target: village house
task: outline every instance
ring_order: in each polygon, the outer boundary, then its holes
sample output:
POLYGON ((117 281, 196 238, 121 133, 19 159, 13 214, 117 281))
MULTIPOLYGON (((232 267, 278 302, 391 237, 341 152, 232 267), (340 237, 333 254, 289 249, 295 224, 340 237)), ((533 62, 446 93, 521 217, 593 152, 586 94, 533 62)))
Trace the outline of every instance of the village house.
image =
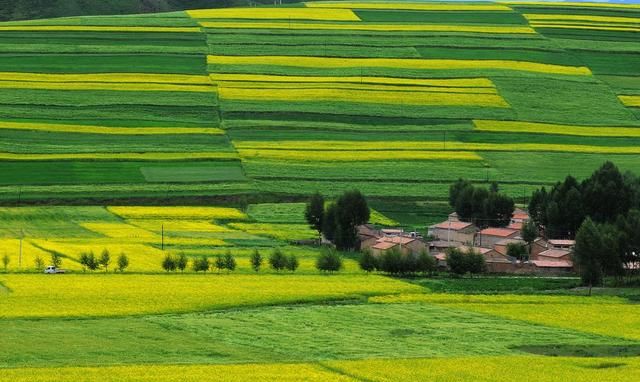
POLYGON ((520 235, 519 231, 511 229, 505 228, 487 228, 481 231, 480 231, 476 238, 476 246, 488 248, 492 248, 499 242, 506 239, 514 239, 520 235))
POLYGON ((402 236, 384 236, 377 241, 371 248, 374 256, 378 256, 389 250, 398 249, 403 254, 411 254, 416 255, 427 250, 427 246, 425 242, 419 238, 404 235, 402 236))
POLYGON ((475 234, 477 230, 474 224, 460 221, 445 221, 440 223, 430 226, 428 230, 428 236, 432 237, 440 241, 455 242, 466 244, 473 244, 475 234))
POLYGON ((465 243, 455 241, 451 241, 435 240, 437 241, 432 241, 428 243, 429 247, 429 253, 434 254, 441 253, 445 253, 451 248, 456 248, 461 246, 465 243))
POLYGON ((571 262, 572 258, 572 254, 570 251, 562 249, 549 249, 536 255, 532 260, 551 261, 566 261, 571 262))
POLYGON ((358 235, 360 243, 360 249, 362 250, 369 249, 376 244, 378 240, 382 235, 380 231, 376 229, 373 225, 368 224, 362 225, 357 227, 358 235))
POLYGON ((548 240, 548 243, 551 248, 556 249, 562 249, 570 251, 571 249, 572 251, 575 246, 575 240, 559 240, 551 239, 553 240, 548 240))
POLYGON ((534 267, 533 273, 549 274, 554 275, 564 274, 569 273, 574 271, 573 264, 571 261, 561 260, 531 260, 529 263, 533 265, 534 267))
POLYGON ((511 239, 504 239, 497 242, 494 246, 494 250, 502 255, 507 255, 508 248, 509 244, 521 244, 526 245, 526 244, 523 240, 516 238, 517 239, 513 239, 509 238, 511 239))
POLYGON ((462 246, 457 248, 462 252, 467 254, 472 251, 480 254, 484 257, 487 268, 487 272, 492 273, 506 273, 512 271, 515 260, 508 257, 508 256, 501 254, 494 249, 490 248, 480 247, 474 247, 462 246))

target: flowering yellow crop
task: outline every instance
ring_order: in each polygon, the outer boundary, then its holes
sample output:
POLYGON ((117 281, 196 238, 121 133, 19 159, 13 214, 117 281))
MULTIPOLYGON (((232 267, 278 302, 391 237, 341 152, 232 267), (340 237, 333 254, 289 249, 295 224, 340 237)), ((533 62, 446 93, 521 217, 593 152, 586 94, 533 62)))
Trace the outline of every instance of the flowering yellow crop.
MULTIPOLYGON (((351 298, 364 294, 368 295, 419 292, 421 287, 386 277, 371 275, 338 275, 330 278, 320 275, 288 275, 284 277, 277 275, 175 275, 105 274, 98 277, 79 274, 72 274, 61 277, 47 277, 43 275, 13 274, 1 274, 0 281, 13 292, 0 298, 0 318, 19 317, 53 317, 108 316, 196 311, 237 307, 351 298)), ((161 257, 156 263, 159 268, 161 257)))
POLYGON ((400 224, 400 223, 392 219, 373 209, 371 209, 371 212, 369 222, 373 224, 379 224, 385 226, 396 226, 400 224))
MULTIPOLYGON (((117 258, 121 253, 125 253, 129 259, 130 264, 127 270, 132 271, 140 271, 161 270, 161 263, 165 253, 159 249, 146 244, 131 242, 127 243, 120 239, 109 239, 96 239, 84 240, 72 239, 68 240, 60 239, 53 240, 37 239, 33 239, 32 242, 43 249, 60 253, 65 256, 62 261, 62 268, 69 269, 78 270, 82 268, 78 262, 81 254, 85 252, 92 252, 99 257, 104 249, 109 250, 111 257, 111 264, 110 269, 114 270, 117 258)), ((160 237, 155 244, 161 245, 160 237)))
POLYGON ((245 214, 239 210, 234 208, 216 207, 184 207, 180 206, 168 207, 163 207, 155 206, 151 207, 143 206, 110 206, 107 210, 125 219, 173 219, 196 220, 209 219, 242 220, 247 218, 245 214))
POLYGON ((524 17, 531 21, 546 21, 550 20, 575 21, 583 21, 607 23, 640 23, 640 18, 630 17, 616 17, 608 16, 586 15, 577 15, 555 14, 523 14, 524 17))
POLYGON ((509 60, 463 60, 441 59, 406 59, 384 58, 343 58, 321 57, 291 56, 225 56, 209 55, 208 63, 214 65, 265 65, 312 68, 353 68, 380 67, 406 69, 439 70, 478 69, 489 70, 493 69, 500 70, 512 70, 556 74, 579 75, 590 75, 591 71, 586 67, 578 67, 509 60))
POLYGON ((208 220, 175 220, 133 219, 128 219, 127 223, 146 230, 156 232, 161 232, 163 228, 166 233, 177 232, 195 232, 220 233, 233 232, 224 226, 213 224, 208 220))
POLYGON ((66 153, 44 154, 21 154, 0 152, 0 160, 28 161, 33 160, 131 160, 149 161, 168 160, 210 159, 224 159, 237 158, 236 153, 226 152, 186 152, 182 153, 178 152, 174 153, 152 152, 140 153, 66 153))
POLYGON ((159 240, 158 235, 154 233, 129 224, 116 222, 85 222, 80 224, 81 226, 89 230, 100 234, 110 238, 116 238, 121 239, 124 241, 136 241, 159 240))
POLYGON ((401 85, 432 87, 442 87, 481 88, 496 88, 491 80, 487 78, 472 78, 432 79, 387 77, 355 76, 346 76, 342 77, 330 76, 292 76, 276 75, 215 73, 210 75, 212 81, 216 83, 233 83, 237 84, 245 82, 250 83, 262 82, 267 83, 290 83, 294 84, 305 83, 343 83, 366 84, 401 85))
POLYGON ((224 134, 224 130, 217 128, 175 127, 117 127, 103 126, 54 124, 31 122, 10 122, 0 121, 0 129, 43 131, 74 133, 100 134, 115 135, 158 135, 181 134, 205 134, 220 135, 224 134))
POLYGON ((359 17, 349 9, 320 9, 298 8, 228 8, 226 9, 214 9, 192 10, 186 11, 190 17, 198 19, 273 19, 291 20, 312 20, 335 21, 360 21, 359 17))
POLYGON ((393 160, 483 160, 480 156, 472 152, 466 151, 437 151, 379 150, 365 151, 367 150, 351 151, 291 150, 263 149, 240 149, 239 151, 242 158, 245 159, 251 158, 256 159, 312 161, 335 162, 368 161, 393 160))
MULTIPOLYGON (((437 154, 446 155, 447 151, 443 150, 443 143, 435 141, 296 141, 234 141, 234 145, 239 149, 241 157, 254 156, 260 157, 267 154, 266 151, 282 151, 287 154, 295 150, 306 150, 310 152, 323 153, 329 157, 336 155, 341 151, 350 152, 355 155, 361 151, 377 150, 394 153, 401 155, 405 152, 420 150, 426 152, 433 151, 437 154)), ((640 154, 640 147, 634 146, 610 146, 578 145, 542 143, 485 143, 446 141, 446 150, 459 151, 529 151, 602 153, 619 154, 640 154)), ((268 154, 269 156, 278 154, 268 154)))
POLYGON ((244 382, 248 381, 261 382, 329 382, 356 382, 352 378, 330 371, 324 367, 316 364, 278 364, 205 365, 132 365, 89 367, 80 367, 12 368, 3 370, 3 377, 14 382, 37 382, 88 381, 114 382, 127 381, 146 381, 181 382, 188 381, 211 382, 244 382))
POLYGON ((277 239, 285 241, 290 241, 314 239, 318 236, 317 232, 310 229, 308 225, 304 224, 289 224, 267 223, 232 223, 228 226, 255 235, 271 237, 277 239))
POLYGON ((295 89, 299 90, 308 89, 325 89, 348 90, 362 90, 411 92, 434 93, 455 93, 478 94, 498 94, 496 87, 449 87, 427 86, 399 85, 355 83, 339 83, 327 82, 323 83, 319 82, 296 83, 280 82, 279 83, 269 82, 222 81, 217 83, 219 89, 231 88, 234 89, 269 89, 276 90, 295 89))
POLYGON ((386 2, 353 2, 349 1, 341 2, 309 2, 304 5, 309 8, 337 8, 360 9, 385 9, 392 10, 396 9, 409 10, 434 11, 513 11, 508 6, 495 4, 480 4, 476 5, 470 4, 435 4, 416 2, 404 2, 400 1, 386 2))
POLYGON ((194 85, 161 84, 155 83, 113 83, 91 82, 73 82, 69 83, 63 82, 37 82, 15 81, 0 81, 0 89, 34 89, 57 90, 102 90, 125 91, 155 91, 159 92, 163 91, 170 92, 210 92, 215 93, 216 89, 212 86, 194 85))
POLYGON ((433 105, 452 105, 490 107, 510 107, 501 96, 494 94, 460 93, 443 93, 424 91, 384 91, 353 89, 321 88, 260 89, 252 88, 234 88, 220 87, 218 91, 220 98, 226 100, 265 100, 298 101, 354 102, 363 103, 398 104, 424 106, 433 105))
POLYGON ((349 375, 360 381, 395 382, 413 382, 418 381, 441 382, 476 382, 481 381, 504 382, 522 381, 553 382, 569 381, 574 382, 612 382, 640 380, 640 362, 637 357, 619 358, 585 358, 512 355, 514 356, 492 356, 483 355, 473 357, 393 359, 341 361, 327 361, 328 366, 342 374, 349 375))
POLYGON ((145 32, 152 33, 159 32, 182 33, 200 33, 200 28, 196 27, 135 27, 113 26, 63 26, 59 25, 45 26, 23 25, 21 26, 15 25, 13 26, 0 26, 0 31, 67 31, 90 32, 145 32))
POLYGON ((579 7, 592 7, 615 8, 626 8, 635 9, 640 8, 640 5, 636 4, 624 4, 605 2, 548 2, 524 1, 520 2, 510 1, 497 1, 501 3, 513 5, 538 6, 551 7, 555 7, 555 6, 564 8, 572 6, 579 7))
POLYGON ((454 32, 477 33, 518 34, 532 34, 536 33, 532 28, 525 26, 484 26, 462 25, 430 24, 384 24, 362 23, 322 23, 284 22, 219 22, 201 22, 201 27, 212 29, 279 29, 302 30, 342 30, 347 31, 351 30, 368 31, 399 32, 454 32))
MULTIPOLYGON (((35 269, 36 259, 39 258, 43 261, 43 266, 49 266, 51 254, 33 245, 29 239, 22 240, 22 247, 19 239, 8 239, 4 238, 0 240, 0 257, 9 256, 9 263, 7 268, 9 271, 21 269, 35 269)), ((3 269, 1 265, 0 264, 0 269, 3 269)), ((41 271, 44 269, 39 269, 37 270, 41 271)))
POLYGON ((536 22, 532 22, 531 26, 535 28, 549 28, 572 29, 594 30, 615 31, 640 32, 640 28, 631 27, 615 26, 584 25, 568 25, 564 22, 560 22, 556 24, 549 22, 544 22, 540 23, 536 22))
POLYGON ((618 97, 622 103, 626 106, 636 107, 640 107, 640 95, 622 95, 618 97))
POLYGON ((91 82, 98 83, 102 82, 109 83, 144 83, 167 84, 200 85, 207 85, 211 84, 209 76, 197 75, 163 74, 133 73, 102 73, 80 74, 62 74, 40 73, 12 72, 0 72, 0 81, 17 81, 40 82, 91 82))
POLYGON ((616 127, 594 126, 585 126, 565 125, 541 123, 514 121, 482 120, 474 120, 475 130, 481 131, 500 132, 534 133, 564 135, 587 136, 616 137, 640 137, 640 126, 636 127, 616 127))

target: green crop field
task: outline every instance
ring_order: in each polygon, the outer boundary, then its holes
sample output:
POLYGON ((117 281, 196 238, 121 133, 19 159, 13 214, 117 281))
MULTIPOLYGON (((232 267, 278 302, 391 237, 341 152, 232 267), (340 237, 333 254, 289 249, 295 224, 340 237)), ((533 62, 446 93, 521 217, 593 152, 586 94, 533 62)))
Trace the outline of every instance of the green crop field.
POLYGON ((331 199, 353 188, 363 192, 371 209, 370 224, 421 231, 449 215, 448 186, 460 177, 484 185, 494 182, 519 204, 525 204, 533 191, 570 175, 582 180, 608 159, 624 171, 640 168, 640 4, 623 3, 419 1, 315 1, 256 6, 270 1, 229 0, 215 6, 248 5, 252 7, 148 13, 150 7, 160 10, 186 9, 183 1, 106 2, 111 9, 75 1, 49 7, 35 1, 0 2, 0 18, 17 20, 0 23, 0 259, 0 381, 34 382, 65 381, 333 381, 356 382, 411 381, 640 381, 640 308, 637 289, 598 289, 588 298, 577 277, 394 278, 361 271, 355 253, 342 253, 343 268, 328 274, 316 270, 318 233, 304 220, 305 201, 316 191, 331 199), (215 260, 229 254, 238 262, 234 271, 190 269, 197 259, 215 260), (298 258, 298 270, 274 270, 267 261, 277 251, 298 258), (106 251, 111 255, 110 268, 91 271, 80 260, 89 253, 99 256, 106 251), (163 272, 162 261, 167 256, 186 256, 190 266, 183 272, 163 272), (52 258, 59 258, 66 275, 40 274, 52 258), (131 262, 123 275, 114 270, 121 253, 131 262), (258 272, 251 267, 256 250, 266 262, 258 272), (111 10, 146 14, 86 16, 111 10), (21 20, 64 13, 71 17, 21 20))
POLYGON ((4 23, 0 25, 0 120, 1 200, 8 206, 20 201, 130 200, 141 199, 264 198, 283 201, 299 200, 317 189, 333 194, 353 187, 362 189, 380 206, 395 198, 407 201, 406 213, 389 209, 401 225, 416 226, 414 215, 440 217, 447 184, 461 176, 479 183, 497 181, 514 197, 539 185, 547 185, 569 172, 580 179, 590 172, 594 164, 611 158, 624 170, 637 168, 640 108, 638 9, 634 6, 593 6, 547 3, 481 4, 411 3, 323 2, 251 9, 224 9, 127 16, 85 16, 4 23))

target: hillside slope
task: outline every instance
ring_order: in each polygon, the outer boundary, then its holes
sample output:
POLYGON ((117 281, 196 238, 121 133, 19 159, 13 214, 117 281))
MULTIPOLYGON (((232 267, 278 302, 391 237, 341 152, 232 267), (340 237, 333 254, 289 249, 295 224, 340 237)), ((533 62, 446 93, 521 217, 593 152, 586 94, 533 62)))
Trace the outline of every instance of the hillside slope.
POLYGON ((532 188, 551 183, 568 173, 583 178, 604 160, 611 159, 624 169, 637 169, 640 162, 640 9, 637 5, 537 3, 491 4, 459 4, 343 2, 339 3, 311 3, 292 8, 236 9, 183 12, 138 16, 83 17, 0 24, 0 128, 0 197, 8 204, 28 200, 98 201, 108 199, 259 195, 285 199, 298 198, 317 190, 330 194, 357 187, 370 196, 378 209, 408 224, 421 223, 440 212, 450 182, 462 176, 479 182, 499 181, 501 189, 523 200, 532 188))

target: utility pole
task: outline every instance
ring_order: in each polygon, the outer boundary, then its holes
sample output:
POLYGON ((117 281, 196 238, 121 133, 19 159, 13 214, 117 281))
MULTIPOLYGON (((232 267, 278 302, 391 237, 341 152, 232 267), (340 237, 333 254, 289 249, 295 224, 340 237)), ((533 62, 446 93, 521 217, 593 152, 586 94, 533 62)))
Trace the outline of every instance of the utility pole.
POLYGON ((161 248, 163 252, 164 250, 164 224, 162 224, 161 229, 161 248))

